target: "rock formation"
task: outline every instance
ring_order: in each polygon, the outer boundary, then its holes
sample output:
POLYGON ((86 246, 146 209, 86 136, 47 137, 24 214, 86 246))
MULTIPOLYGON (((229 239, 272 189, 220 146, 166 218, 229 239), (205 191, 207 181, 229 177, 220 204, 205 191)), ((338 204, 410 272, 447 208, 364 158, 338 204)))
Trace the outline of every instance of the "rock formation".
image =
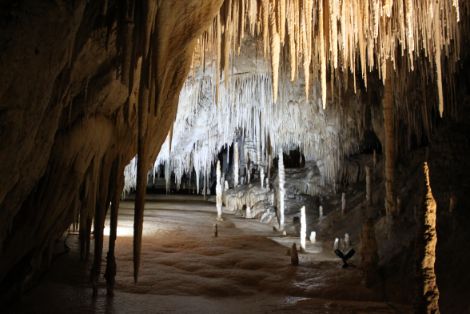
MULTIPOLYGON (((79 231, 80 257, 92 263, 90 278, 96 293, 102 271, 105 220, 109 212, 110 233, 105 272, 108 293, 112 295, 117 267, 115 255, 119 207, 122 191, 135 193, 135 207, 133 247, 134 281, 139 280, 145 200, 149 170, 164 172, 167 193, 180 188, 183 178, 195 184, 197 193, 209 194, 216 173, 216 206, 219 220, 222 214, 222 200, 232 213, 246 208, 246 217, 272 222, 278 213, 280 231, 286 234, 289 204, 311 200, 316 204, 303 206, 301 244, 304 249, 308 218, 318 215, 319 239, 335 221, 334 212, 346 212, 346 193, 339 197, 336 191, 348 191, 347 216, 352 216, 356 194, 378 217, 383 207, 375 208, 371 197, 384 199, 386 214, 405 225, 413 197, 403 198, 399 191, 409 189, 403 176, 415 177, 407 160, 411 150, 429 145, 440 125, 460 127, 468 91, 468 39, 470 2, 438 0, 409 1, 349 0, 205 0, 19 1, 5 0, 0 3, 0 182, 0 292, 8 297, 30 285, 35 274, 50 264, 55 241, 73 224, 79 231), (287 151, 298 150, 302 171, 288 171, 287 151), (373 169, 353 156, 373 153, 373 169), (373 134, 374 147, 366 147, 366 134, 373 134), (271 166, 278 155, 277 179, 271 166), (348 192, 360 185, 362 194, 348 192), (286 181, 290 175, 297 179, 294 185, 286 181), (348 171, 346 166, 355 163, 355 171, 348 171), (223 159, 223 178, 220 163, 215 160, 223 159), (227 192, 232 179, 235 187, 227 192), (270 191, 271 178, 275 192, 270 191), (329 193, 330 199, 320 198, 329 193)), ((438 312, 438 292, 435 278, 437 202, 430 191, 429 170, 425 165, 427 196, 425 213, 416 221, 425 223, 424 253, 419 255, 424 286, 420 288, 421 307, 430 312, 438 312)), ((363 262, 367 270, 376 267, 374 228, 370 219, 363 228, 363 262)), ((446 192, 444 199, 454 216, 465 199, 446 192)), ((380 253, 386 262, 395 257, 395 243, 386 243, 380 253)), ((298 263, 295 243, 291 251, 293 265, 298 263)))
POLYGON ((425 181, 425 198, 423 204, 423 209, 418 211, 417 221, 418 225, 417 252, 417 271, 418 281, 417 285, 418 291, 416 307, 417 312, 422 313, 440 313, 439 308, 439 290, 437 284, 435 269, 437 237, 436 225, 437 209, 437 205, 432 193, 430 176, 428 164, 425 162, 423 166, 423 170, 425 181))

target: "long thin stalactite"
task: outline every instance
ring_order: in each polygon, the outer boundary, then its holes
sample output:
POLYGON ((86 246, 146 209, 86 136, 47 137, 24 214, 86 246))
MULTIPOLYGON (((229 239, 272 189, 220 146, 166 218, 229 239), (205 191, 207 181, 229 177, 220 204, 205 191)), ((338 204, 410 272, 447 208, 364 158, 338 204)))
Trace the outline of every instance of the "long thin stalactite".
POLYGON ((442 117, 444 111, 443 76, 443 67, 442 60, 445 55, 452 64, 459 59, 459 41, 458 24, 460 20, 459 1, 431 0, 416 1, 370 0, 359 1, 352 0, 226 0, 212 26, 200 40, 197 55, 204 56, 199 62, 205 67, 206 62, 212 59, 217 69, 217 81, 222 74, 226 83, 229 78, 228 74, 230 55, 239 52, 244 38, 248 35, 261 40, 263 56, 271 60, 273 102, 277 102, 279 70, 283 64, 290 65, 290 80, 301 77, 301 72, 305 81, 305 94, 307 99, 310 92, 310 78, 312 71, 321 82, 321 96, 323 107, 327 106, 327 81, 335 82, 337 76, 348 71, 353 74, 354 90, 356 90, 356 71, 367 87, 367 74, 375 69, 385 83, 387 73, 387 61, 391 61, 394 69, 398 66, 403 66, 409 71, 416 69, 416 64, 425 60, 435 69, 433 77, 437 85, 439 104, 439 111, 442 117), (397 59, 406 58, 405 62, 398 63, 397 59), (287 53, 280 53, 285 47, 287 53))

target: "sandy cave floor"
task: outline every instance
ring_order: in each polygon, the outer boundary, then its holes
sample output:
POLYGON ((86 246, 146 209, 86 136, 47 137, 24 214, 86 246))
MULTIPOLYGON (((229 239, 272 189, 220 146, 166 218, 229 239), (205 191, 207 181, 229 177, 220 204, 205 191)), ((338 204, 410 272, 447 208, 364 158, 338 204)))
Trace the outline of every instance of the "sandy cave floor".
MULTIPOLYGON (((216 214, 214 204, 197 198, 163 197, 158 201, 147 202, 145 212, 141 270, 138 284, 133 283, 132 249, 133 203, 121 202, 116 252, 118 267, 115 298, 107 298, 103 278, 97 299, 93 299, 89 282, 89 264, 79 262, 77 235, 70 235, 67 240, 70 252, 58 258, 40 284, 29 292, 10 309, 8 313, 273 313, 409 313, 411 308, 400 305, 381 302, 379 294, 364 287, 360 268, 342 269, 339 261, 330 250, 319 243, 307 246, 308 253, 300 255, 300 267, 290 266, 290 258, 286 253, 294 238, 279 239, 273 231, 271 226, 226 214, 223 222, 218 222, 219 237, 213 238, 213 226, 216 214)), ((352 264, 360 264, 356 256, 352 264)), ((108 251, 105 245, 104 258, 108 251)), ((109 233, 109 228, 105 228, 105 234, 109 233)), ((103 258, 103 271, 106 266, 103 258)))

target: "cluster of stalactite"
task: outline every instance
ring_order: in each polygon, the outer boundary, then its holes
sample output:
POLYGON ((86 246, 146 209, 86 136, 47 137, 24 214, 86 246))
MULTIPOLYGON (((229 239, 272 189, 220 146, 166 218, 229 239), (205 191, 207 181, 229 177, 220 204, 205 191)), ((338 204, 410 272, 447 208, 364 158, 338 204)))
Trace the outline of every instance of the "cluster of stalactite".
MULTIPOLYGON (((118 118, 137 126, 137 159, 135 163, 136 192, 134 226, 134 280, 138 281, 141 251, 145 191, 147 183, 147 172, 156 156, 176 114, 176 108, 165 104, 176 103, 179 92, 190 69, 191 56, 196 39, 214 16, 221 2, 217 0, 205 2, 202 6, 197 0, 187 4, 201 14, 198 20, 188 21, 193 31, 176 41, 169 41, 171 23, 161 27, 168 11, 173 13, 174 23, 181 23, 177 14, 184 15, 184 10, 172 11, 172 4, 164 1, 129 1, 105 2, 102 11, 107 18, 110 33, 114 27, 117 35, 118 65, 119 80, 129 89, 126 103, 118 118), (168 70, 172 65, 178 65, 179 69, 168 70), (155 141, 155 137, 161 138, 155 141)), ((103 243, 103 231, 106 214, 109 206, 111 211, 109 246, 105 275, 108 285, 108 293, 112 293, 116 271, 116 264, 114 254, 119 203, 124 186, 124 177, 130 173, 124 169, 129 159, 129 152, 124 155, 118 154, 120 148, 118 144, 115 150, 107 152, 102 160, 95 160, 90 168, 82 188, 83 196, 86 200, 77 216, 79 221, 80 254, 83 259, 88 259, 90 248, 90 237, 93 224, 94 244, 94 255, 91 278, 95 294, 101 270, 103 243)))
POLYGON ((247 35, 261 38, 263 55, 271 60, 272 86, 273 100, 277 102, 279 71, 283 64, 290 65, 290 79, 294 80, 303 74, 305 85, 305 94, 308 98, 312 80, 320 80, 323 108, 327 103, 327 79, 332 83, 342 79, 343 84, 348 84, 348 72, 352 73, 354 91, 356 88, 356 73, 361 76, 366 87, 368 73, 375 69, 385 83, 387 75, 387 66, 398 67, 411 71, 419 64, 428 63, 433 71, 433 77, 437 83, 439 100, 439 109, 442 116, 444 108, 443 91, 442 87, 443 75, 442 59, 444 55, 453 63, 457 62, 460 42, 458 24, 461 15, 459 1, 431 0, 418 1, 370 0, 365 1, 349 0, 225 0, 210 29, 200 38, 197 64, 205 66, 206 61, 215 62, 217 70, 216 77, 218 82, 221 76, 227 81, 229 77, 231 55, 240 51, 243 40, 247 35))
MULTIPOLYGON (((318 160, 322 178, 325 184, 337 180, 345 156, 358 150, 360 138, 366 128, 363 119, 365 107, 361 103, 360 97, 349 94, 336 95, 336 99, 349 104, 345 106, 333 105, 323 112, 318 95, 307 101, 302 97, 302 84, 291 83, 288 79, 282 80, 281 93, 277 103, 273 103, 271 91, 271 76, 263 70, 253 69, 260 72, 235 74, 228 86, 220 85, 218 106, 214 101, 216 84, 208 74, 189 78, 185 83, 180 95, 177 115, 172 130, 172 136, 168 135, 154 165, 154 171, 158 172, 161 164, 165 166, 165 177, 169 186, 173 172, 177 190, 181 186, 181 177, 196 174, 197 191, 200 191, 199 184, 200 179, 209 176, 220 151, 228 148, 238 141, 238 147, 242 155, 242 166, 255 165, 257 169, 269 175, 269 165, 272 152, 281 147, 285 149, 299 149, 307 160, 318 160)), ((136 160, 126 168, 126 187, 128 191, 136 185, 136 160)), ((239 172, 235 170, 234 175, 239 172)))

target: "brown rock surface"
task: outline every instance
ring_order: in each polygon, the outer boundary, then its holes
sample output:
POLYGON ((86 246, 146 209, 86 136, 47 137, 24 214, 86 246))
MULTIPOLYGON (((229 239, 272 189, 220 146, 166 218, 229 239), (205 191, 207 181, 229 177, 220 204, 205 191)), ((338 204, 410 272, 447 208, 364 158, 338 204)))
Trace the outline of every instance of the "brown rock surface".
MULTIPOLYGON (((120 157, 124 166, 136 153, 136 113, 140 76, 138 58, 135 71, 120 66, 123 47, 120 41, 123 36, 119 12, 125 11, 119 5, 126 1, 110 2, 108 9, 101 6, 105 2, 65 1, 46 2, 29 0, 20 3, 2 0, 0 13, 2 24, 0 35, 0 134, 1 142, 0 155, 0 287, 5 287, 16 279, 34 271, 43 264, 44 252, 71 223, 75 213, 82 209, 91 218, 100 193, 108 194, 108 189, 96 184, 99 177, 110 171, 111 164, 120 157), (127 84, 126 71, 133 72, 133 85, 127 84)), ((154 102, 158 112, 148 118, 147 132, 153 136, 147 146, 150 160, 155 158, 174 118, 179 91, 189 70, 194 41, 218 11, 221 0, 150 1, 155 9, 155 39, 153 48, 158 56, 156 61, 158 97, 154 102)), ((138 47, 135 37, 126 44, 138 47)), ((135 21, 123 21, 129 25, 140 22, 136 16, 135 21)))

